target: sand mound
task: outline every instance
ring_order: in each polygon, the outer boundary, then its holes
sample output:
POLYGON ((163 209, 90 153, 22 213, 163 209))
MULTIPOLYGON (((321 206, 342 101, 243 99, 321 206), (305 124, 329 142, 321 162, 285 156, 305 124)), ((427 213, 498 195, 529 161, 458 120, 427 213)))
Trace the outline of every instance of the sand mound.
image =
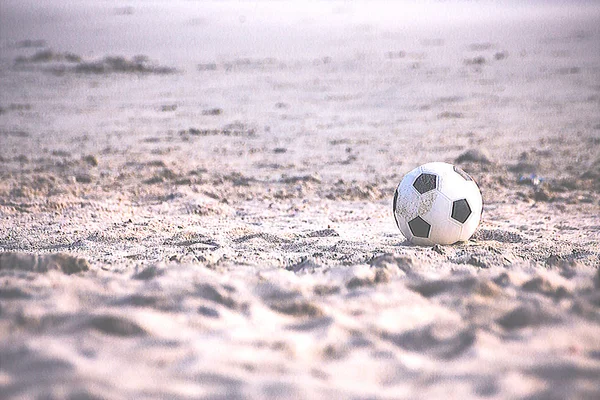
POLYGON ((0 270, 13 270, 37 272, 58 271, 67 274, 72 274, 90 270, 87 260, 66 254, 33 254, 9 252, 0 253, 0 270))

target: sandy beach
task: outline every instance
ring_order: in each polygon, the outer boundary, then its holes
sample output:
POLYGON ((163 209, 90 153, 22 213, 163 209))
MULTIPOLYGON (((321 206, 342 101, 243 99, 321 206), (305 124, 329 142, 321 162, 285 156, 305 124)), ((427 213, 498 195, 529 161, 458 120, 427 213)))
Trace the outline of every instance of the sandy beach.
POLYGON ((271 2, 205 1, 3 1, 0 5, 0 399, 599 399, 600 390, 600 3, 591 1, 426 1, 376 2, 360 1, 271 2), (391 211, 394 191, 405 173, 432 160, 457 164, 478 182, 484 201, 482 222, 470 241, 449 246, 415 247, 398 230, 391 211))

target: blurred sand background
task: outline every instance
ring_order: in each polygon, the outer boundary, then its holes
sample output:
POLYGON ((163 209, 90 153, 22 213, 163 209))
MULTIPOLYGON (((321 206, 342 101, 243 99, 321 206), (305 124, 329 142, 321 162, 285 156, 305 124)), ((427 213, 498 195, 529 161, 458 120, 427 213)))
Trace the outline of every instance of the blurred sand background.
POLYGON ((401 2, 333 1, 32 1, 2 0, 0 7, 0 397, 9 399, 254 398, 334 399, 459 398, 596 399, 600 397, 600 3, 591 1, 405 1, 401 2), (485 201, 482 226, 468 243, 433 248, 411 246, 396 228, 391 210, 393 191, 405 173, 430 160, 457 163, 478 181, 485 201))

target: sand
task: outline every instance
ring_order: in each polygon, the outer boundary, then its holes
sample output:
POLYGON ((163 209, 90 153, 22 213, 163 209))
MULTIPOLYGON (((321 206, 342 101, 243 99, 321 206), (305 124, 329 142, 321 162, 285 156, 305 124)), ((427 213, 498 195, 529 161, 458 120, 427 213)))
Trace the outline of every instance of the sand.
POLYGON ((600 15, 599 3, 520 2, 258 2, 131 1, 126 2, 3 0, 0 11, 0 398, 104 399, 161 398, 339 399, 458 398, 596 399, 600 397, 600 15), (405 172, 431 160, 458 164, 478 181, 484 200, 483 221, 471 241, 450 246, 418 247, 408 243, 397 228, 391 212, 393 193, 405 172))

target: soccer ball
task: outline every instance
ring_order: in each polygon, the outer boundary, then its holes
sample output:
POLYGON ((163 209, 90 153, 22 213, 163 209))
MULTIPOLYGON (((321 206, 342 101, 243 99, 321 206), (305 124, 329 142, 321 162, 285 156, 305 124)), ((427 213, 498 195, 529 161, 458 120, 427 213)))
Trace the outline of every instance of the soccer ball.
POLYGON ((475 231, 480 221, 483 205, 481 194, 476 183, 468 174, 458 167, 447 163, 439 162, 433 162, 418 167, 406 174, 397 188, 394 195, 393 206, 394 217, 399 228, 405 237, 414 244, 422 245, 449 244, 468 240, 475 231))

